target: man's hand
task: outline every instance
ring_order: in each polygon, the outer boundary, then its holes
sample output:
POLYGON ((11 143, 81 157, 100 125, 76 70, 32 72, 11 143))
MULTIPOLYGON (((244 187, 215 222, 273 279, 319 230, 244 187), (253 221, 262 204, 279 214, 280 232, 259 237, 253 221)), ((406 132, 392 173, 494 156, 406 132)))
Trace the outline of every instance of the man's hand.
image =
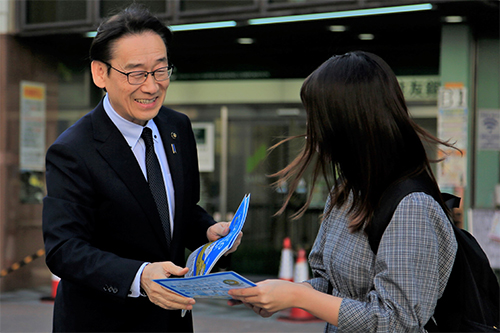
MULTIPOLYGON (((207 239, 211 242, 215 241, 221 238, 226 236, 229 233, 230 229, 230 222, 220 222, 211 226, 207 231, 207 239)), ((224 254, 227 255, 236 251, 241 242, 243 234, 244 233, 240 232, 232 247, 224 254)))
POLYGON ((162 279, 170 277, 172 275, 180 276, 184 275, 188 272, 188 268, 183 268, 176 265, 171 262, 157 262, 146 265, 141 276, 141 288, 146 292, 148 297, 151 302, 167 310, 175 310, 179 309, 192 310, 195 299, 184 297, 173 292, 153 281, 155 279, 162 279))

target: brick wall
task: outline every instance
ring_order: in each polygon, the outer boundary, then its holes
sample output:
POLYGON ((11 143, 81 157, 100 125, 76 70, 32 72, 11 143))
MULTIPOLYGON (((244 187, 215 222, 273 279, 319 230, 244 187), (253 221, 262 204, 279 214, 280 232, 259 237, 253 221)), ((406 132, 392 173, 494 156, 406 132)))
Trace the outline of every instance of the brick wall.
MULTIPOLYGON (((0 268, 4 269, 34 253, 43 247, 41 224, 42 204, 38 203, 21 203, 21 183, 19 165, 19 138, 20 82, 24 80, 46 84, 46 109, 47 113, 46 134, 47 145, 55 140, 57 115, 57 89, 58 80, 56 68, 57 64, 56 60, 33 47, 10 35, 0 35, 0 268)), ((4 291, 50 284, 51 276, 46 266, 43 256, 0 279, 0 291, 4 291)))

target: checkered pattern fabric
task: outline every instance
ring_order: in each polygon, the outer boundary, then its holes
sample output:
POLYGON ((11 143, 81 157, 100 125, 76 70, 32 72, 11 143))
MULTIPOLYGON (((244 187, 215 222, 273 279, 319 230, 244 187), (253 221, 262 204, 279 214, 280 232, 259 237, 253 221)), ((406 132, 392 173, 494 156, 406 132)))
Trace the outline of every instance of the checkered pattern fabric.
POLYGON ((325 332, 425 332, 424 326, 432 316, 438 299, 443 293, 454 262, 457 246, 451 225, 444 212, 433 198, 423 193, 417 192, 408 195, 401 201, 384 233, 376 257, 371 250, 367 236, 362 232, 350 233, 348 229, 347 209, 334 209, 322 224, 309 258, 314 277, 308 281, 315 289, 343 298, 340 309, 338 327, 327 324, 325 332))

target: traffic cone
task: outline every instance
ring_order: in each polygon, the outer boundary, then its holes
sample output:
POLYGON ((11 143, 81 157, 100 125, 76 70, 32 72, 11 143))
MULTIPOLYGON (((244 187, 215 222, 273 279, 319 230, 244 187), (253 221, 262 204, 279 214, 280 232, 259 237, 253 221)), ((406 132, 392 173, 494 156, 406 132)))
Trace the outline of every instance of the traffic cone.
MULTIPOLYGON (((309 279, 309 268, 307 262, 305 251, 304 249, 299 249, 297 259, 295 266, 294 275, 294 282, 300 283, 309 279)), ((293 322, 320 322, 321 320, 312 315, 308 312, 302 309, 294 307, 290 309, 288 316, 279 318, 281 320, 293 322)))
POLYGON ((304 249, 299 249, 295 266, 294 275, 294 282, 300 282, 298 283, 305 281, 309 279, 309 268, 307 262, 306 254, 304 249))
POLYGON ((279 279, 293 282, 293 254, 291 246, 291 241, 289 237, 286 237, 283 242, 283 248, 281 254, 280 266, 279 271, 279 279))
POLYGON ((54 301, 57 293, 57 290, 60 279, 59 277, 53 274, 52 273, 51 291, 51 295, 49 296, 45 296, 41 297, 41 301, 45 301, 52 302, 54 301))
POLYGON ((52 275, 52 291, 51 296, 54 301, 57 293, 57 290, 60 279, 59 277, 53 274, 52 275))

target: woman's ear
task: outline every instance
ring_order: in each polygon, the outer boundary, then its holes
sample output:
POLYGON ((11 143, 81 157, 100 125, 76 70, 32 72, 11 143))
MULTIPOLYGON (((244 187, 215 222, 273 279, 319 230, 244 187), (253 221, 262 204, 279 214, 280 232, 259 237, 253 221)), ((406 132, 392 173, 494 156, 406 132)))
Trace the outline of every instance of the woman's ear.
POLYGON ((94 60, 91 64, 91 70, 93 81, 96 86, 100 88, 105 89, 106 84, 105 84, 107 76, 107 72, 108 68, 107 67, 103 62, 94 60))

